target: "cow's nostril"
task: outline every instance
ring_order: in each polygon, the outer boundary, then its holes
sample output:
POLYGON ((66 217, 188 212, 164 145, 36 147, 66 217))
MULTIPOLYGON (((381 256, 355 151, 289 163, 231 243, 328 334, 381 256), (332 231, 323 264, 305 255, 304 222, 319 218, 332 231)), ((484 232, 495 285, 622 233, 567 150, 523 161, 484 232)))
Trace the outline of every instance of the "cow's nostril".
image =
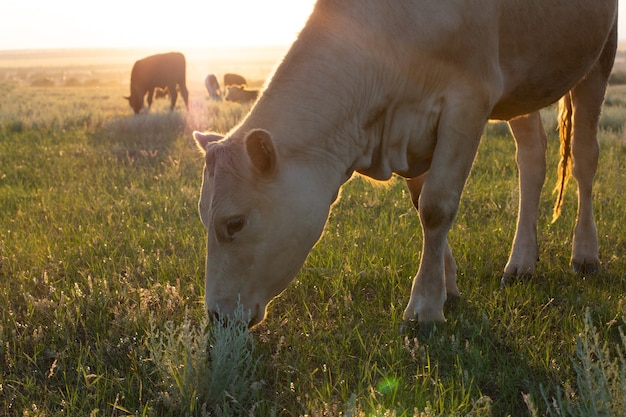
POLYGON ((226 316, 225 316, 217 311, 213 311, 209 310, 207 313, 210 322, 214 325, 220 324, 224 325, 228 324, 226 322, 226 316))
POLYGON ((219 308, 215 310, 211 310, 207 309, 207 316, 210 322, 213 326, 218 325, 225 327, 232 326, 243 326, 248 328, 252 328, 261 322, 264 317, 263 311, 258 304, 257 304, 254 310, 248 310, 245 314, 240 311, 237 311, 232 315, 221 312, 219 308))

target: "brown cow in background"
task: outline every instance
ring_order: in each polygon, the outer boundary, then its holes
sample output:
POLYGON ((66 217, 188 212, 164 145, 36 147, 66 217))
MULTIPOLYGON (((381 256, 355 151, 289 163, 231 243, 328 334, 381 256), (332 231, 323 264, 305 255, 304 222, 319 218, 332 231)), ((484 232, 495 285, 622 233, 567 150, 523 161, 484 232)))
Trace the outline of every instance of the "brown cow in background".
POLYGON ((231 73, 226 73, 224 76, 224 90, 227 91, 229 86, 247 86, 247 82, 245 78, 242 76, 237 74, 231 73))
POLYGON ((136 61, 132 69, 130 87, 131 91, 130 96, 125 97, 137 115, 143 108, 145 95, 148 94, 147 102, 149 107, 151 106, 154 94, 156 88, 166 89, 171 99, 171 110, 175 107, 178 94, 177 91, 177 86, 183 98, 186 107, 188 108, 188 91, 186 85, 186 64, 184 55, 177 52, 161 54, 149 56, 143 59, 136 61))
POLYGON ((250 102, 256 100, 259 94, 259 90, 249 90, 240 85, 236 85, 228 88, 225 100, 240 103, 245 103, 250 102))

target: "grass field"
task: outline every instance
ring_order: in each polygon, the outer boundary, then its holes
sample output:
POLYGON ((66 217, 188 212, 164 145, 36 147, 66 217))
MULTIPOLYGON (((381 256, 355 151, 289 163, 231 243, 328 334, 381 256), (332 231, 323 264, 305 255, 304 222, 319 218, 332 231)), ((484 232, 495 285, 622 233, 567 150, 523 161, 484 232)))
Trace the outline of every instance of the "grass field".
MULTIPOLYGON (((204 63, 190 62, 190 109, 167 110, 167 102, 158 99, 150 112, 136 117, 122 96, 127 95, 130 66, 90 67, 87 63, 34 65, 28 61, 0 70, 0 416, 179 416, 183 415, 436 416, 626 415, 626 363, 624 359, 626 319, 626 168, 626 88, 611 87, 601 123, 601 160, 594 194, 602 267, 596 275, 584 277, 573 274, 568 267, 576 202, 574 183, 570 184, 562 217, 550 224, 558 147, 553 110, 546 110, 549 170, 542 201, 538 232, 540 255, 538 274, 527 283, 500 289, 499 284, 514 232, 518 194, 513 141, 502 124, 488 125, 449 240, 459 267, 460 302, 446 312, 448 322, 426 338, 398 332, 421 251, 420 224, 401 179, 393 179, 388 186, 376 186, 358 177, 347 183, 323 235, 294 282, 270 307, 268 319, 250 333, 236 326, 207 331, 203 302, 205 233, 197 212, 203 160, 191 137, 192 130, 226 131, 246 114, 246 106, 209 101, 200 76, 204 63)), ((237 71, 260 83, 272 67, 266 60, 236 61, 237 71)), ((227 60, 217 67, 230 68, 227 60)))

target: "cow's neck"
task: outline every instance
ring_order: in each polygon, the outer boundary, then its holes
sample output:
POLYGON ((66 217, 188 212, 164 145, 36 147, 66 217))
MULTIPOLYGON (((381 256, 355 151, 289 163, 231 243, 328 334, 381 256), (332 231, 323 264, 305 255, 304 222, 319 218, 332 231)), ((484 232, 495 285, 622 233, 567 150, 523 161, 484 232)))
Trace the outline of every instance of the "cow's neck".
POLYGON ((429 155, 420 160, 421 154, 430 155, 434 142, 420 141, 422 149, 415 149, 414 139, 428 136, 438 114, 437 98, 429 98, 416 102, 407 97, 407 81, 401 65, 395 67, 395 73, 387 68, 394 65, 393 57, 383 56, 373 57, 366 52, 348 48, 340 42, 331 43, 332 39, 322 38, 327 44, 310 44, 301 39, 288 54, 263 95, 241 127, 243 132, 262 127, 270 132, 280 154, 287 158, 307 156, 328 177, 332 177, 332 185, 338 187, 356 171, 379 180, 389 179, 393 172, 408 176, 414 176, 427 169, 430 161, 429 155), (306 65, 301 65, 306 56, 306 65))

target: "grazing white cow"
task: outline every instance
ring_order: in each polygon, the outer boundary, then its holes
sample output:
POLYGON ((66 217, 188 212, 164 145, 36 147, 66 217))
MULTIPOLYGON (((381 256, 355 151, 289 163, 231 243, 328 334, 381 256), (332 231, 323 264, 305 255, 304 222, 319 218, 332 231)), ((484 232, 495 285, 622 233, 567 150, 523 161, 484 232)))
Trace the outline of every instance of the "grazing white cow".
POLYGON ((319 0, 307 23, 246 118, 226 136, 193 133, 206 158, 199 207, 202 220, 208 231, 205 300, 208 313, 232 314, 239 300, 251 313, 251 326, 263 320, 268 303, 288 286, 320 235, 340 188, 356 171, 378 180, 387 180, 395 173, 407 179, 423 228, 422 258, 403 319, 424 322, 444 322, 443 306, 447 296, 457 296, 456 267, 447 240, 485 123, 490 119, 508 120, 516 141, 520 180, 520 207, 516 236, 504 276, 533 273, 537 257, 536 226, 539 195, 544 180, 546 137, 537 111, 563 97, 561 114, 565 161, 573 158, 573 174, 578 183, 579 205, 571 260, 576 269, 592 270, 600 263, 591 204, 591 188, 598 161, 597 122, 616 48, 617 0, 524 0, 442 1, 319 0))

